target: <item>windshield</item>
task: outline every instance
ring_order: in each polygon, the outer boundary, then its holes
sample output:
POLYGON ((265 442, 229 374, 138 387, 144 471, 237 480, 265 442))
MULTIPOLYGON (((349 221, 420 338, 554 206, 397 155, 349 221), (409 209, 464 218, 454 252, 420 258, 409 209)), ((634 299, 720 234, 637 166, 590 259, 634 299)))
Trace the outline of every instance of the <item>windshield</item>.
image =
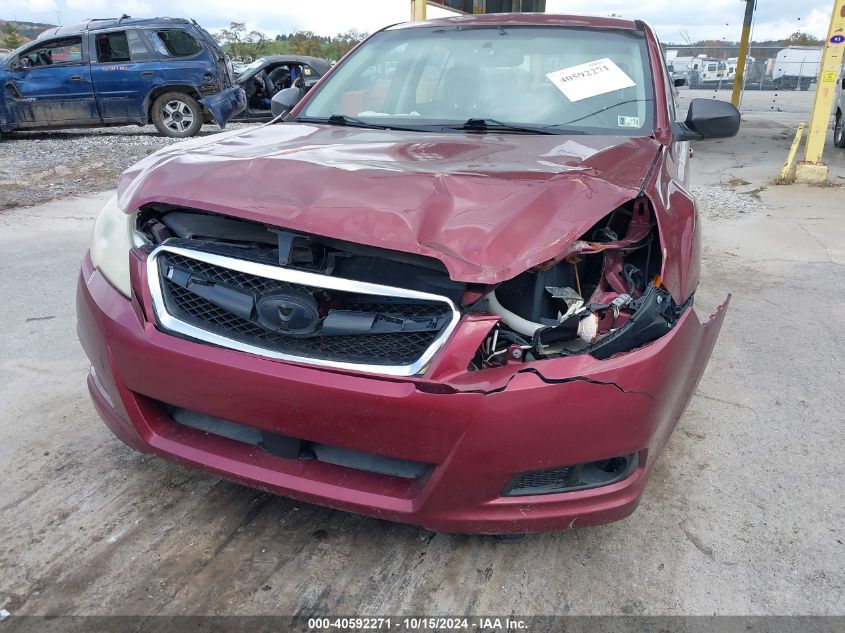
POLYGON ((480 119, 501 128, 503 124, 546 132, 627 135, 651 135, 653 127, 653 91, 644 36, 641 32, 585 28, 537 27, 448 27, 404 28, 377 33, 347 59, 326 80, 299 113, 298 120, 326 119, 338 115, 353 117, 358 123, 378 126, 429 129, 433 126, 453 126, 480 119))
POLYGON ((260 58, 244 66, 239 72, 239 74, 246 74, 256 69, 261 67, 266 62, 265 58, 260 58))

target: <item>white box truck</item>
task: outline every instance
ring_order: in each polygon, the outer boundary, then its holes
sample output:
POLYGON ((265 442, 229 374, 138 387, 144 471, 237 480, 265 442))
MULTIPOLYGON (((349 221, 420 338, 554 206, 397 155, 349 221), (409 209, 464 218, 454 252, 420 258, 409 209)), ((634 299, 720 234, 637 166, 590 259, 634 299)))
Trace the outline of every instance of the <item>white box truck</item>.
POLYGON ((772 69, 772 80, 776 87, 784 89, 795 89, 808 90, 811 83, 817 79, 823 49, 819 47, 799 46, 790 46, 779 51, 775 57, 772 69))

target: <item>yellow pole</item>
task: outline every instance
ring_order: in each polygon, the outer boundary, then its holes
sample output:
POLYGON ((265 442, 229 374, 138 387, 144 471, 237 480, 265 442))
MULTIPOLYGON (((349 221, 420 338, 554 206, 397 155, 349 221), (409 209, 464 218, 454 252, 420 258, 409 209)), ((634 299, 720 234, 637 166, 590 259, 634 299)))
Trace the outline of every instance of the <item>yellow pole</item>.
POLYGON ((415 21, 420 21, 426 19, 426 0, 411 0, 411 19, 415 21))
POLYGON ((780 184, 790 183, 794 180, 794 176, 793 172, 794 168, 794 161, 802 139, 806 124, 801 122, 797 130, 786 160, 780 174, 778 182, 780 184))
POLYGON ((805 160, 796 164, 796 180, 807 182, 821 182, 827 179, 828 168, 821 160, 828 131, 832 106, 836 90, 836 82, 842 62, 845 49, 845 0, 835 0, 831 19, 822 57, 807 139, 805 155, 805 160))
POLYGON ((736 108, 739 108, 743 85, 744 75, 748 53, 750 36, 755 0, 746 0, 746 6, 739 50, 737 64, 736 73, 733 86, 731 101, 736 108))

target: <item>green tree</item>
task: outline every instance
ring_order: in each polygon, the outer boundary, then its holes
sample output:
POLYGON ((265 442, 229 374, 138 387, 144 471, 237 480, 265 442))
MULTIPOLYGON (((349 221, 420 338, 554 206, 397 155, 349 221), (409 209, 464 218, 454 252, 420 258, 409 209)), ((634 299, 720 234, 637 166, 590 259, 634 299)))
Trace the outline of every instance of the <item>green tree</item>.
POLYGON ((231 56, 239 59, 254 58, 266 53, 272 49, 270 41, 264 33, 256 30, 247 32, 245 23, 232 22, 229 27, 214 34, 215 40, 227 49, 231 56))
POLYGON ((15 49, 22 45, 24 42, 14 25, 8 22, 3 25, 2 33, 3 37, 2 42, 3 47, 10 49, 15 49))
POLYGON ((800 31, 796 31, 787 38, 781 41, 781 46, 819 46, 823 44, 823 41, 805 32, 800 31))
POLYGON ((246 56, 248 46, 245 41, 247 32, 245 23, 231 22, 229 28, 220 31, 214 34, 214 38, 222 45, 226 47, 231 55, 236 58, 242 58, 246 56))

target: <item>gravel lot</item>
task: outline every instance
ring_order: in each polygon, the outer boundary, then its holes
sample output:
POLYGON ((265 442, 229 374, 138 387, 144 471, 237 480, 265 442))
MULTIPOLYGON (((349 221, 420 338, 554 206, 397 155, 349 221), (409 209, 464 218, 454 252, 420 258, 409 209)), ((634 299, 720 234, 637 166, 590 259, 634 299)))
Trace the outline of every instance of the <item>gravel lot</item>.
MULTIPOLYGON (((153 126, 124 126, 110 128, 31 132, 18 132, 4 136, 0 143, 2 158, 0 162, 0 210, 32 205, 69 196, 76 196, 113 189, 120 173, 142 158, 157 150, 180 140, 160 136, 153 126)), ((204 125, 199 135, 215 134, 221 130, 215 125, 204 125)), ((240 123, 227 126, 226 130, 241 128, 251 124, 240 123)))

